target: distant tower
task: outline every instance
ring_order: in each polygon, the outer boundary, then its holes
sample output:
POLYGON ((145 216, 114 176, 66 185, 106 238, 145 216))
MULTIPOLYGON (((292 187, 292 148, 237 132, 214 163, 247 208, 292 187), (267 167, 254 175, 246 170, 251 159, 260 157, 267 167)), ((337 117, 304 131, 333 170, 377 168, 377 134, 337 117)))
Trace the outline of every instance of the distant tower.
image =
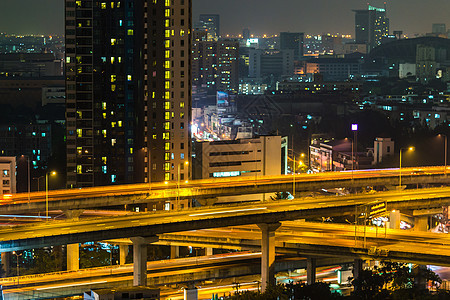
POLYGON ((280 35, 280 50, 293 50, 294 52, 294 60, 298 60, 302 58, 303 56, 304 33, 298 33, 300 32, 295 33, 287 32, 281 32, 280 35))
POLYGON ((246 40, 250 38, 250 30, 248 28, 244 28, 246 29, 243 29, 243 39, 246 40))
POLYGON ((219 39, 220 35, 220 15, 216 14, 201 14, 199 17, 199 29, 202 30, 207 31, 207 40, 210 41, 216 41, 219 39))
POLYGON ((369 51, 374 48, 381 44, 383 38, 387 37, 389 34, 389 20, 386 16, 386 3, 384 8, 379 8, 369 5, 367 10, 354 10, 355 14, 355 39, 357 44, 367 44, 369 51))

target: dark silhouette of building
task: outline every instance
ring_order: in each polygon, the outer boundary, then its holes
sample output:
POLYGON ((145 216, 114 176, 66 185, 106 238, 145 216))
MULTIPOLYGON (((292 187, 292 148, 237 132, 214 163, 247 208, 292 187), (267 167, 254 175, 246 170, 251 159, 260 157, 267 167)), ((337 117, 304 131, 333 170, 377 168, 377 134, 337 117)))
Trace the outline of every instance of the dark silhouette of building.
POLYGON ((368 10, 354 10, 355 14, 355 40, 357 44, 367 44, 369 51, 377 46, 381 44, 383 38, 387 37, 389 34, 389 20, 386 15, 386 5, 384 8, 380 8, 374 7, 369 5, 368 10))
POLYGON ((303 55, 304 33, 303 33, 302 33, 280 32, 280 50, 293 50, 294 52, 294 58, 295 60, 299 60, 303 55))
POLYGON ((210 41, 216 41, 219 39, 220 35, 220 15, 216 14, 201 14, 199 17, 199 29, 207 32, 207 40, 210 41))

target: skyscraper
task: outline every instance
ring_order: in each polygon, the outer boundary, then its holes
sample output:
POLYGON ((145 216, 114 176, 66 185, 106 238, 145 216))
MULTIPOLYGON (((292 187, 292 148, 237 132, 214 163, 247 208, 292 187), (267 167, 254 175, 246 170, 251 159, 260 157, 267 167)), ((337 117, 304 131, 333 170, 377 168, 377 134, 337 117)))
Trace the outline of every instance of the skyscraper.
POLYGON ((216 14, 201 14, 199 17, 199 29, 207 31, 207 40, 210 41, 216 41, 219 39, 220 35, 220 15, 216 14))
POLYGON ((197 86, 201 86, 207 89, 210 94, 214 94, 216 91, 233 92, 237 92, 239 88, 239 64, 238 60, 239 56, 239 42, 230 40, 210 41, 195 40, 193 43, 192 70, 193 85, 197 86))
MULTIPOLYGON (((112 184, 170 180, 176 180, 177 168, 189 159, 190 78, 189 65, 190 52, 191 0, 167 0, 163 1, 143 0, 106 1, 92 0, 66 0, 66 83, 67 165, 67 186, 80 187, 112 184)), ((189 175, 187 167, 179 171, 186 179, 189 175)))
POLYGON ((294 52, 294 60, 300 60, 303 56, 304 34, 304 33, 281 32, 280 35, 280 50, 293 50, 294 52))
POLYGON ((377 46, 381 44, 383 38, 387 37, 389 34, 389 20, 386 16, 386 7, 383 8, 379 8, 369 5, 367 10, 354 10, 355 14, 355 39, 357 44, 367 44, 369 51, 377 46))

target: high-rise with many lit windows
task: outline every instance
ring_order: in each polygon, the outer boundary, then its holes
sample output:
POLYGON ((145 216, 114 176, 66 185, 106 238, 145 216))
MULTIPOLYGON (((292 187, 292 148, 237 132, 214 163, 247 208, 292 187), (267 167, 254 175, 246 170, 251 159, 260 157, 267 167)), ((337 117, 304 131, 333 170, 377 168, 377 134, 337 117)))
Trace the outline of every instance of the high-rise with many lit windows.
POLYGON ((189 178, 189 169, 185 163, 190 157, 190 74, 189 70, 190 58, 191 0, 66 0, 66 59, 67 183, 68 187, 79 187, 168 180, 183 180, 189 178))
POLYGON ((386 4, 384 8, 379 8, 369 5, 367 10, 354 10, 355 14, 355 40, 357 44, 367 44, 369 50, 374 48, 381 44, 383 39, 389 35, 389 20, 386 15, 386 4))

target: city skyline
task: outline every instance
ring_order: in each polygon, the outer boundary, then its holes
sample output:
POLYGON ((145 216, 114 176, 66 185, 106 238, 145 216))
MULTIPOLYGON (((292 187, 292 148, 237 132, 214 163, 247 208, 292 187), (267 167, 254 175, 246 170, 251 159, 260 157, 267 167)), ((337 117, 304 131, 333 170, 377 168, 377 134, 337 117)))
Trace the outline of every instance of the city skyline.
MULTIPOLYGON (((292 0, 284 0, 277 2, 276 6, 267 0, 249 0, 242 2, 235 0, 224 1, 194 0, 193 5, 194 20, 198 19, 199 14, 217 13, 221 15, 222 34, 240 34, 243 28, 249 28, 253 34, 276 34, 282 31, 297 31, 312 34, 320 34, 326 32, 348 34, 354 34, 354 16, 353 9, 364 9, 368 6, 366 1, 358 0, 348 0, 343 3, 339 3, 335 1, 321 0, 302 3, 292 0)), ((0 27, 4 33, 23 35, 28 34, 64 34, 64 2, 57 0, 42 0, 38 2, 30 0, 3 2, 0 7, 2 12, 0 20, 0 27), (27 7, 27 11, 23 11, 23 7, 27 7)), ((397 0, 393 2, 387 2, 388 16, 391 21, 391 30, 401 30, 411 36, 431 32, 432 23, 447 23, 448 18, 446 13, 450 8, 450 2, 445 0, 432 0, 428 1, 414 0, 397 0)), ((376 0, 369 3, 376 6, 382 6, 384 1, 376 0)))

